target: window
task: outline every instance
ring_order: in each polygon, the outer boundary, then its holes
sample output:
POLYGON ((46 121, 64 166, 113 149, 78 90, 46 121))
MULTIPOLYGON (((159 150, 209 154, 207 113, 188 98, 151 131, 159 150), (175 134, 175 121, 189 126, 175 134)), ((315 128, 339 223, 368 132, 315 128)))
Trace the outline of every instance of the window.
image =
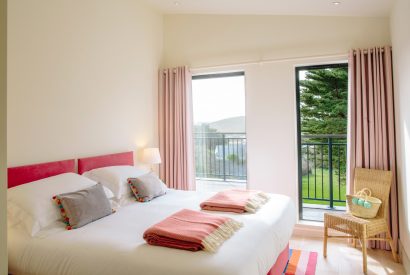
POLYGON ((197 184, 197 190, 210 190, 214 191, 232 188, 246 188, 247 171, 245 117, 245 85, 243 72, 234 72, 232 73, 210 74, 193 76, 192 81, 193 105, 194 133, 194 147, 196 165, 195 169, 197 184))

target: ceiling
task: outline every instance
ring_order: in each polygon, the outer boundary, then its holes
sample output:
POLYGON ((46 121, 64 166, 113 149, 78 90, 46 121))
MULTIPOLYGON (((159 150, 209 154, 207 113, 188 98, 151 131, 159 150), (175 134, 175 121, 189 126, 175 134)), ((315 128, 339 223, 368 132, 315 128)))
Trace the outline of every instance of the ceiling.
POLYGON ((388 16, 394 0, 145 0, 147 3, 163 13, 170 14, 238 14, 261 15, 302 15, 325 16, 361 16, 384 17, 388 16), (341 3, 338 6, 332 3, 337 1, 341 3))

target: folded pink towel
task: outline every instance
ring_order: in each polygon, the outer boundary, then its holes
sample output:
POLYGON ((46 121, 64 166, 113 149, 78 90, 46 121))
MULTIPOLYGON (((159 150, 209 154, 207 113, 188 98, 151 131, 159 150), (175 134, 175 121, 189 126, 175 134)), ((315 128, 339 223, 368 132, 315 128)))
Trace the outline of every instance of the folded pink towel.
POLYGON ((260 191, 246 190, 228 190, 219 192, 215 195, 200 204, 201 209, 205 210, 216 211, 229 212, 242 213, 246 212, 255 213, 262 205, 266 203, 269 199, 268 195, 260 191))
POLYGON ((223 242, 232 236, 242 225, 241 223, 227 217, 223 217, 186 209, 183 209, 149 228, 144 233, 143 238, 148 244, 153 245, 194 251, 203 250, 215 252, 223 242))

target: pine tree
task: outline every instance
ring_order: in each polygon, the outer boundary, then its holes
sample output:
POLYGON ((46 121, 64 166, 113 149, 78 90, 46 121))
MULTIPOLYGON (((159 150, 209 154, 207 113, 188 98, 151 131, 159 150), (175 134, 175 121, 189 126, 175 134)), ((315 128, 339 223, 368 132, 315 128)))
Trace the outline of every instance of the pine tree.
MULTIPOLYGON (((337 68, 315 69, 306 71, 304 80, 300 80, 300 99, 301 129, 302 135, 316 135, 347 134, 347 110, 348 76, 348 71, 347 67, 337 68)), ((333 146, 334 153, 332 162, 336 164, 333 168, 337 173, 341 173, 342 178, 345 179, 346 163, 346 158, 337 159, 338 155, 346 156, 346 148, 343 147, 333 146), (340 165, 340 172, 338 168, 340 165)), ((319 158, 328 163, 328 146, 318 147, 315 157, 314 155, 315 151, 309 146, 310 158, 319 158), (323 150, 324 156, 320 153, 320 147, 323 150)), ((326 138, 310 138, 304 140, 314 142, 327 142, 326 138)), ((332 139, 334 143, 340 142, 344 142, 345 140, 332 139)))
POLYGON ((302 134, 347 134, 347 108, 348 76, 347 68, 328 68, 326 69, 315 69, 306 71, 305 79, 300 81, 301 90, 300 97, 301 127, 302 134))

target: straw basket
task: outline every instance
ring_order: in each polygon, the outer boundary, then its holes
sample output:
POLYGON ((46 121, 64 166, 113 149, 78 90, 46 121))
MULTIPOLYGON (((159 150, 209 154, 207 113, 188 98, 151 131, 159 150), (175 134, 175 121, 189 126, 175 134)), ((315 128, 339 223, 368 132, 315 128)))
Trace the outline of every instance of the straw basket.
POLYGON ((371 189, 365 188, 356 193, 355 195, 346 195, 349 210, 352 215, 363 218, 375 218, 382 202, 380 199, 371 196, 371 189))

